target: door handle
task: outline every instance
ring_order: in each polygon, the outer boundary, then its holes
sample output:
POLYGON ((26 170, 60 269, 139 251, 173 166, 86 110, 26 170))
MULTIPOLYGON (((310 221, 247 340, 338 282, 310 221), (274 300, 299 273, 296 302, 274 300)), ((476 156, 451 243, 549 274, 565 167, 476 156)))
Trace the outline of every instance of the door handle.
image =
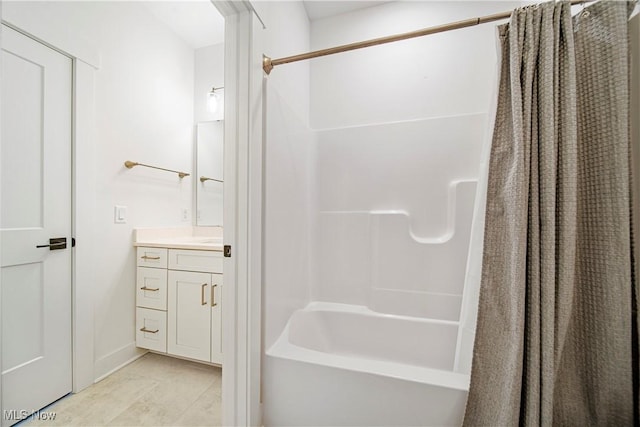
POLYGON ((211 289, 211 307, 213 307, 217 306, 217 303, 215 301, 215 289, 217 286, 217 284, 214 284, 211 289))
POLYGON ((203 306, 207 304, 207 302, 205 298, 205 292, 206 288, 208 285, 208 283, 204 283, 201 287, 201 305, 203 305, 203 306))
POLYGON ((51 250, 55 250, 66 249, 67 247, 67 240, 64 236, 63 238, 53 238, 49 239, 49 244, 47 245, 37 245, 36 248, 47 248, 47 247, 51 250))

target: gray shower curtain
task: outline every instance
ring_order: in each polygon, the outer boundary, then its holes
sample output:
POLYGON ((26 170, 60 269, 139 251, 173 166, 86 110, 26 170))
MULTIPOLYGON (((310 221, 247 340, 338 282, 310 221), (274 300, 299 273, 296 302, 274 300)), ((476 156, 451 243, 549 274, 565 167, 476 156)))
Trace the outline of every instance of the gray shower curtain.
POLYGON ((635 285, 633 277, 630 171, 628 21, 634 2, 600 1, 572 17, 569 4, 551 2, 515 10, 509 23, 499 28, 502 45, 501 81, 489 169, 482 280, 471 380, 464 425, 510 426, 517 425, 633 425, 637 420, 637 379, 635 301, 635 285))

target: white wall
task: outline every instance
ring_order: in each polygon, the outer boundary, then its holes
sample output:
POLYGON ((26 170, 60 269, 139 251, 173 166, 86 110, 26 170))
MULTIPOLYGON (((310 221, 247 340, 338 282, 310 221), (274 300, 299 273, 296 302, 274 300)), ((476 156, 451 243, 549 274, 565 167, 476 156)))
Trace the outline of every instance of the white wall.
MULTIPOLYGON (((495 74, 496 49, 495 24, 488 24, 339 54, 312 61, 311 76, 311 123, 314 128, 321 129, 345 126, 482 112, 486 111, 495 74)), ((510 10, 522 2, 498 1, 412 1, 408 2, 391 2, 337 16, 314 21, 311 28, 311 46, 314 50, 367 39, 401 33, 460 20, 510 10)))
POLYGON ((193 163, 193 127, 194 50, 153 18, 140 4, 124 2, 4 2, 3 18, 9 21, 31 22, 43 32, 62 33, 73 39, 81 40, 100 53, 101 65, 95 76, 95 157, 76 160, 92 164, 95 178, 95 193, 76 194, 77 199, 93 201, 95 208, 93 214, 95 230, 92 242, 78 241, 78 246, 92 244, 96 260, 92 271, 85 271, 89 266, 79 265, 80 276, 93 278, 76 286, 91 288, 94 300, 95 378, 100 377, 135 355, 134 311, 135 303, 135 258, 132 246, 132 228, 139 227, 191 225, 181 221, 181 210, 192 206, 192 177, 181 180, 176 175, 138 167, 131 170, 124 168, 123 161, 130 160, 191 172, 193 163), (113 224, 115 204, 129 207, 127 224, 113 224))
POLYGON ((192 176, 180 180, 176 175, 142 168, 127 170, 120 163, 127 159, 183 171, 192 172, 193 146, 193 50, 137 6, 126 3, 107 3, 101 14, 102 31, 98 40, 102 56, 102 67, 97 74, 96 83, 97 151, 96 155, 97 197, 96 203, 98 229, 103 233, 97 236, 97 241, 106 243, 105 252, 112 260, 99 265, 96 298, 96 360, 109 357, 112 352, 133 345, 135 340, 134 315, 135 297, 135 256, 131 245, 132 228, 139 227, 190 225, 191 221, 182 222, 181 210, 192 206, 192 176), (126 225, 113 225, 113 208, 115 204, 128 206, 129 220, 126 225))
MULTIPOLYGON (((313 256, 312 233, 314 222, 315 200, 313 179, 314 169, 315 136, 309 126, 309 62, 303 62, 279 68, 264 80, 265 95, 263 104, 266 112, 265 125, 264 157, 263 294, 262 321, 263 340, 262 379, 263 425, 272 425, 274 403, 279 399, 279 391, 273 389, 275 382, 271 379, 276 371, 271 359, 265 355, 283 329, 288 319, 295 310, 304 307, 310 300, 310 264, 313 256)), ((309 50, 309 23, 302 2, 258 2, 260 16, 267 28, 264 32, 264 53, 275 58, 309 50)))
MULTIPOLYGON (((280 68, 266 79, 267 105, 265 155, 264 296, 264 346, 268 349, 282 330, 286 321, 295 309, 303 307, 309 301, 309 263, 312 255, 310 242, 312 226, 311 217, 314 202, 312 189, 314 136, 309 127, 309 63, 299 63, 280 68)), ((264 52, 275 58, 309 50, 309 24, 302 2, 270 2, 261 4, 261 17, 266 24, 264 52)))

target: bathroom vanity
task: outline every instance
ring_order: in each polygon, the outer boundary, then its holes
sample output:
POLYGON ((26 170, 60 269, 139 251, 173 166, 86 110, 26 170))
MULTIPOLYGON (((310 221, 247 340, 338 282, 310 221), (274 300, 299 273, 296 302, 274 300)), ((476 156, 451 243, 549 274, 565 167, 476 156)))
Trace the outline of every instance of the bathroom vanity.
POLYGON ((220 365, 222 361, 221 332, 221 304, 223 284, 223 260, 222 231, 220 227, 207 227, 206 235, 198 234, 199 226, 173 229, 135 229, 134 245, 136 249, 136 343, 138 347, 162 353, 220 365))

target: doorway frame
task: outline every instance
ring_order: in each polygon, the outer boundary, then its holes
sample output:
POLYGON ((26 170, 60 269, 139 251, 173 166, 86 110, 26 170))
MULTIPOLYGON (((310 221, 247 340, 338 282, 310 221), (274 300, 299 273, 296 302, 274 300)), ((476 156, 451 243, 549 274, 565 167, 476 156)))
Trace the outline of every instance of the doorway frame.
POLYGON ((250 1, 211 0, 225 19, 225 120, 224 129, 225 151, 224 168, 225 172, 224 213, 224 244, 232 247, 232 257, 224 259, 225 291, 222 298, 223 311, 222 316, 223 329, 222 338, 223 353, 222 398, 222 425, 249 426, 262 426, 261 399, 262 316, 262 218, 263 111, 262 37, 261 30, 265 28, 250 1), (234 310, 223 310, 231 306, 234 310))
MULTIPOLYGON (((99 54, 90 47, 83 45, 48 42, 48 34, 43 34, 28 25, 4 21, 0 5, 0 23, 63 55, 71 60, 71 109, 71 139, 70 143, 71 161, 71 204, 70 208, 71 238, 86 241, 86 245, 81 250, 71 247, 71 331, 72 393, 78 392, 94 383, 94 361, 93 300, 90 287, 81 288, 76 285, 81 282, 92 283, 91 268, 79 269, 78 265, 92 265, 91 246, 93 230, 93 205, 90 201, 76 197, 80 193, 94 190, 94 175, 92 166, 89 162, 81 160, 91 158, 94 148, 93 130, 94 126, 94 73, 99 67, 99 54), (78 175, 84 178, 77 179, 78 175)), ((2 363, 2 340, 0 340, 0 366, 2 363)), ((4 409, 0 400, 0 413, 4 409)), ((0 381, 0 397, 2 394, 2 385, 0 381)), ((0 66, 0 79, 3 77, 0 66)), ((3 41, 0 35, 0 47, 3 41)), ((2 327, 0 315, 0 332, 2 327)))
MULTIPOLYGON (((226 177, 230 203, 225 198, 225 243, 233 247, 233 258, 225 258, 225 290, 222 305, 233 309, 223 311, 223 323, 229 326, 223 329, 224 364, 223 385, 223 424, 228 425, 261 425, 260 391, 261 317, 262 153, 262 101, 260 39, 254 29, 260 29, 250 1, 210 0, 225 19, 225 112, 225 139, 236 141, 230 156, 225 155, 225 170, 236 171, 226 177)), ((95 92, 94 88, 95 72, 100 69, 100 52, 66 34, 55 32, 36 23, 26 22, 5 22, 11 27, 72 59, 72 197, 72 235, 78 242, 72 253, 72 391, 76 393, 95 383, 94 326, 94 297, 90 285, 78 286, 92 283, 95 234, 93 230, 95 213, 93 199, 82 195, 95 194, 95 172, 92 166, 95 150, 95 92)), ((0 2, 0 20, 4 23, 2 7, 0 2)))
MULTIPOLYGON (((5 21, 0 8, 0 21, 5 25, 71 59, 72 65, 72 82, 71 165, 71 237, 88 242, 82 249, 72 248, 71 259, 71 286, 72 328, 71 334, 72 374, 72 392, 80 391, 93 383, 93 312, 91 291, 89 287, 80 288, 76 284, 91 280, 90 268, 79 269, 77 265, 91 265, 91 250, 93 218, 93 207, 89 201, 76 197, 80 193, 92 191, 89 186, 93 186, 93 171, 89 162, 80 160, 90 158, 94 149, 92 136, 94 115, 94 73, 99 67, 99 55, 93 50, 84 46, 61 43, 51 43, 48 36, 23 23, 5 21), (80 175, 84 179, 76 179, 80 175)), ((2 355, 0 346, 0 365, 2 355)), ((0 382, 0 396, 2 391, 0 382)))

